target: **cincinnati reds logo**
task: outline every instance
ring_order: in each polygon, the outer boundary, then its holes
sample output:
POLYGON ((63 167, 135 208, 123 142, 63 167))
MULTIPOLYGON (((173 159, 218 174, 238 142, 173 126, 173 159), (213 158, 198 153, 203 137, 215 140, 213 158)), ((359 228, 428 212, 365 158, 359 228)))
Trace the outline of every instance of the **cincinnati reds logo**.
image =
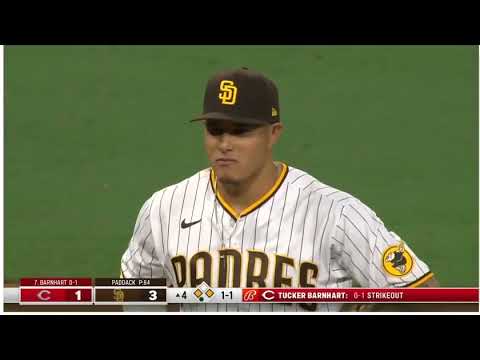
POLYGON ((237 87, 235 86, 233 81, 227 80, 223 80, 220 84, 220 88, 221 92, 219 95, 219 99, 221 100, 222 104, 231 105, 235 104, 236 100, 237 92, 237 87))
POLYGON ((273 300, 274 298, 275 293, 271 290, 267 290, 263 292, 262 295, 263 298, 268 301, 273 300))
POLYGON ((48 290, 41 290, 37 295, 38 300, 47 301, 51 299, 51 297, 49 295, 52 293, 48 290))
POLYGON ((244 295, 243 300, 246 301, 250 301, 254 300, 257 292, 256 290, 248 290, 244 295))

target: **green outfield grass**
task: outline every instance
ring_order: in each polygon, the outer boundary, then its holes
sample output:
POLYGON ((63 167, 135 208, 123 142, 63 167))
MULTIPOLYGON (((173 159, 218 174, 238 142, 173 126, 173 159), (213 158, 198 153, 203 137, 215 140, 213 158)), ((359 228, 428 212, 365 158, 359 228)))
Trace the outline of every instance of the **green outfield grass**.
POLYGON ((26 276, 118 276, 120 258, 128 243, 139 208, 153 192, 182 179, 207 166, 199 124, 189 124, 188 120, 201 112, 204 86, 212 71, 244 65, 264 72, 276 81, 280 89, 281 115, 286 128, 276 152, 277 159, 310 172, 322 181, 357 196, 368 205, 428 263, 443 286, 478 286, 478 48, 471 46, 261 46, 5 46, 5 154, 4 158, 5 194, 5 279, 15 279, 26 276))

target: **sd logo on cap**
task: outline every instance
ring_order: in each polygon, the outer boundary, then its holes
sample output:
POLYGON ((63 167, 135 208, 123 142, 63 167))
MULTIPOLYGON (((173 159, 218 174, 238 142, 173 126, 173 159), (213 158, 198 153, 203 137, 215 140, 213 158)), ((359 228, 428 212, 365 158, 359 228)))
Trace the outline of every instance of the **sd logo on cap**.
POLYGON ((239 69, 229 70, 222 71, 213 75, 209 80, 207 84, 204 97, 203 114, 192 120, 193 121, 213 119, 234 121, 239 123, 254 124, 272 124, 280 121, 280 115, 278 89, 274 82, 261 73, 243 67, 239 69))

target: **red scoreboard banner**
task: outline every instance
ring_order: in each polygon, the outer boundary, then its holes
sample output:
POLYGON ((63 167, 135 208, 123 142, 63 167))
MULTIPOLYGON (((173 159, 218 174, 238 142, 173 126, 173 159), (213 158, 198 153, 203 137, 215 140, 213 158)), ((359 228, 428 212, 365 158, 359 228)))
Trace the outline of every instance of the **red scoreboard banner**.
POLYGON ((37 305, 41 304, 50 305, 90 305, 94 303, 93 294, 93 286, 92 279, 88 278, 25 278, 20 280, 20 286, 19 303, 22 305, 37 305))
POLYGON ((46 286, 65 287, 86 286, 91 287, 93 284, 91 278, 74 278, 57 277, 53 278, 26 278, 20 279, 20 287, 31 287, 46 286))
POLYGON ((347 288, 343 289, 309 288, 244 288, 242 291, 242 302, 261 302, 284 303, 304 302, 313 303, 317 302, 334 303, 386 303, 390 302, 395 303, 447 303, 451 302, 464 303, 479 303, 479 288, 391 288, 387 289, 373 288, 347 288))

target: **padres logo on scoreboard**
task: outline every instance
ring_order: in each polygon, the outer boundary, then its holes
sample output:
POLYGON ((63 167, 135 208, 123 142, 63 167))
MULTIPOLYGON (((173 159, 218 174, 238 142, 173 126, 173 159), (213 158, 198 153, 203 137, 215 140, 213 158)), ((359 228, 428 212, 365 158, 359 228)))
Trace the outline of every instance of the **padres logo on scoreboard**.
POLYGON ((114 289, 113 292, 113 299, 117 302, 124 302, 125 296, 124 292, 120 289, 114 289))
POLYGON ((235 86, 233 81, 227 80, 223 80, 220 84, 220 89, 221 91, 219 95, 219 99, 221 100, 222 104, 231 105, 235 104, 236 100, 237 92, 237 87, 235 86))

